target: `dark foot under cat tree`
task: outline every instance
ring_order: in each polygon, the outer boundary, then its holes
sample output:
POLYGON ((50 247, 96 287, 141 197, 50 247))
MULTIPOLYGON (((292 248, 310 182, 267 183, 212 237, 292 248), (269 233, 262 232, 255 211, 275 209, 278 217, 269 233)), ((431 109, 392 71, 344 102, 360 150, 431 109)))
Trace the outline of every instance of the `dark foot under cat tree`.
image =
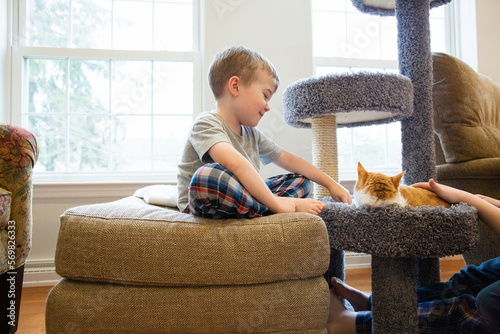
MULTIPOLYGON (((288 124, 298 127, 313 127, 313 163, 338 180, 336 125, 348 127, 396 121, 401 121, 402 143, 402 166, 405 171, 405 184, 427 181, 435 176, 434 137, 432 119, 432 62, 430 46, 429 10, 452 0, 399 0, 393 1, 381 0, 351 0, 361 12, 378 15, 397 15, 398 45, 400 75, 392 75, 371 73, 334 75, 301 80, 287 87, 284 93, 284 117, 288 124)), ((326 199, 327 209, 321 213, 330 234, 331 252, 331 265, 326 277, 344 277, 344 250, 372 254, 373 333, 416 333, 418 326, 416 287, 439 282, 439 258, 448 255, 460 254, 474 247, 478 241, 477 210, 462 203, 449 209, 424 207, 417 208, 392 206, 383 208, 360 209, 326 199)), ((329 196, 321 189, 315 189, 315 197, 329 196)))

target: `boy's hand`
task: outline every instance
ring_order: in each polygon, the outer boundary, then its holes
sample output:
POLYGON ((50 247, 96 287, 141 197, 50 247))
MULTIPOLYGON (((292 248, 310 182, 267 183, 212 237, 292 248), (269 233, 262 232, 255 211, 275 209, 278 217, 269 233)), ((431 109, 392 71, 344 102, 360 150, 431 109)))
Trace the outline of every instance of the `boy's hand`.
POLYGON ((291 172, 302 175, 314 182, 323 186, 329 190, 330 194, 335 201, 344 203, 351 204, 352 200, 349 193, 346 189, 316 167, 304 159, 286 151, 283 151, 279 158, 275 162, 275 164, 284 169, 291 172))
POLYGON ((413 184, 412 187, 421 188, 429 190, 435 193, 439 197, 444 200, 452 204, 461 202, 465 202, 467 203, 472 194, 455 188, 438 183, 432 179, 430 179, 429 182, 424 182, 413 184))
POLYGON ((352 199, 349 193, 344 187, 339 184, 335 182, 328 189, 333 200, 344 203, 348 204, 352 204, 352 199))
POLYGON ((427 182, 417 183, 411 186, 414 187, 427 189, 436 193, 436 195, 450 203, 455 203, 464 202, 471 206, 477 207, 479 218, 499 235, 500 235, 500 210, 496 205, 500 204, 500 201, 479 195, 474 195, 468 192, 464 191, 448 186, 435 182, 432 178, 427 182))

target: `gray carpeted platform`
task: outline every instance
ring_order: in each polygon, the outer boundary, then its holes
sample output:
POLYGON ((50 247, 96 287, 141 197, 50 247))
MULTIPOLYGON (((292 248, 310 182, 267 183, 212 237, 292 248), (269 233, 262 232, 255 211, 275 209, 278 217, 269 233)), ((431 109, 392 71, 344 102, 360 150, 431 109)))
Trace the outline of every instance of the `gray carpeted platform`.
POLYGON ((353 74, 349 73, 341 74, 333 74, 317 77, 313 77, 300 80, 288 86, 283 93, 284 113, 284 118, 287 124, 297 127, 310 128, 312 117, 320 117, 332 114, 340 114, 349 113, 344 117, 350 117, 344 121, 341 115, 337 120, 337 127, 343 127, 362 126, 393 122, 409 116, 413 113, 413 85, 407 77, 401 75, 364 72, 353 74), (357 117, 351 114, 354 112, 361 113, 357 117))

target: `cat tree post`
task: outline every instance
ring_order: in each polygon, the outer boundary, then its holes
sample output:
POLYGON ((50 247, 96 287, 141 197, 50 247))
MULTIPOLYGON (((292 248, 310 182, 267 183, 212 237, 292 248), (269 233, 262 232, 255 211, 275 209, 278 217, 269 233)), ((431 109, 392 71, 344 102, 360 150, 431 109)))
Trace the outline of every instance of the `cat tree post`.
MULTIPOLYGON (((429 12, 430 8, 427 0, 414 1, 396 0, 396 14, 398 29, 398 57, 400 73, 411 79, 414 86, 415 101, 414 110, 414 117, 401 121, 402 151, 402 168, 407 171, 404 177, 405 183, 410 184, 427 181, 431 178, 435 178, 435 152, 432 101, 432 59, 430 45, 430 29, 429 12)), ((440 271, 439 258, 418 259, 418 285, 423 286, 440 281, 440 271)))

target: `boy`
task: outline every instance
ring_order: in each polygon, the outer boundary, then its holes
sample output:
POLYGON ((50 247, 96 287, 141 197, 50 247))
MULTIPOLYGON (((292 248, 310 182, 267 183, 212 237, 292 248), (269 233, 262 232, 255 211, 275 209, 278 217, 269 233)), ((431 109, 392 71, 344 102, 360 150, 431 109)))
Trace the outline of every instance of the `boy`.
POLYGON ((195 215, 215 219, 251 217, 258 217, 270 213, 295 212, 306 212, 317 215, 325 207, 324 203, 307 198, 308 193, 309 179, 326 187, 334 200, 351 204, 350 193, 331 178, 303 159, 283 150, 256 128, 260 120, 270 109, 268 103, 278 87, 279 78, 273 65, 259 53, 243 47, 231 47, 215 56, 209 71, 209 83, 216 101, 216 111, 201 113, 195 121, 185 147, 179 168, 178 179, 179 209, 184 212, 190 212, 195 215), (266 164, 272 162, 293 173, 273 178, 265 182, 259 175, 260 162, 266 164))

